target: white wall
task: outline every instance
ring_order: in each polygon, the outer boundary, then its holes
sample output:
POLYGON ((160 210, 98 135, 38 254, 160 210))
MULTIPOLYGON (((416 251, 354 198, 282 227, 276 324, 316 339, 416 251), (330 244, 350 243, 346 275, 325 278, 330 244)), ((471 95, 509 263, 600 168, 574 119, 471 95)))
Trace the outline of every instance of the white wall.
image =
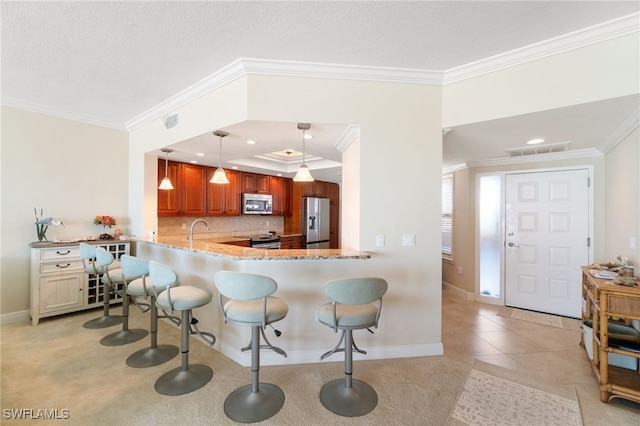
MULTIPOLYGON (((243 120, 306 122, 346 123, 360 126, 359 152, 349 153, 358 156, 358 178, 341 186, 342 198, 359 203, 358 232, 354 234, 353 247, 372 253, 372 259, 365 262, 369 274, 381 276, 389 281, 390 289, 385 301, 383 322, 388 333, 397 333, 403 344, 440 344, 441 301, 440 214, 439 200, 442 151, 440 118, 441 88, 435 86, 341 80, 250 75, 236 80, 231 84, 204 96, 176 111, 180 117, 180 131, 166 131, 160 119, 131 133, 131 168, 143 163, 144 153, 152 149, 243 120), (415 247, 402 247, 402 234, 415 234, 415 247), (376 234, 385 234, 387 243, 384 248, 375 248, 376 234), (225 104, 224 115, 214 112, 225 104), (230 102, 236 97, 247 102, 230 102)), ((156 212, 156 202, 135 195, 131 196, 132 216, 148 219, 156 212)), ((145 171, 144 181, 140 174, 131 174, 130 189, 136 193, 146 185, 157 184, 156 168, 145 171)), ((135 223, 134 232, 141 236, 152 223, 135 223)), ((301 276, 297 285, 305 286, 305 277, 301 276)), ((211 269, 208 275, 212 278, 216 271, 211 269)))
POLYGON ((605 99, 640 93, 640 32, 556 55, 447 85, 443 88, 443 127, 448 127, 575 105, 605 99))
POLYGON ((595 260, 603 262, 614 261, 618 255, 629 258, 630 262, 636 267, 636 273, 640 275, 640 161, 640 130, 637 128, 606 155, 606 175, 605 179, 606 191, 603 198, 606 211, 605 227, 606 231, 605 250, 603 257, 595 260), (635 249, 630 248, 629 237, 635 238, 635 249))
POLYGON ((128 134, 124 132, 2 106, 1 170, 2 200, 0 220, 1 235, 1 279, 0 284, 1 300, 0 313, 5 314, 29 310, 29 243, 37 239, 35 228, 34 208, 43 209, 45 216, 52 216, 64 222, 65 227, 49 227, 47 235, 50 240, 57 239, 63 240, 98 235, 104 230, 92 223, 95 215, 110 215, 116 217, 118 226, 127 232, 130 225, 127 200, 128 192, 128 134))

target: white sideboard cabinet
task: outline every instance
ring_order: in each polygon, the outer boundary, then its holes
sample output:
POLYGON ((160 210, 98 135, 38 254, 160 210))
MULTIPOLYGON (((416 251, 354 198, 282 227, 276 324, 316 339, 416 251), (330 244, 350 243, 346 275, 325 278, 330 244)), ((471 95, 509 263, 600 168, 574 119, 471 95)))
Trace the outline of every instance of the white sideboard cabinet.
MULTIPOLYGON (((31 244, 30 311, 32 322, 34 326, 43 318, 81 310, 103 306, 104 288, 101 281, 101 275, 89 275, 84 272, 83 263, 80 257, 79 243, 70 243, 66 244, 41 242, 31 244)), ((130 254, 130 243, 126 241, 95 241, 89 243, 105 248, 118 260, 123 254, 130 254)), ((110 303, 121 303, 121 295, 114 295, 110 303)))

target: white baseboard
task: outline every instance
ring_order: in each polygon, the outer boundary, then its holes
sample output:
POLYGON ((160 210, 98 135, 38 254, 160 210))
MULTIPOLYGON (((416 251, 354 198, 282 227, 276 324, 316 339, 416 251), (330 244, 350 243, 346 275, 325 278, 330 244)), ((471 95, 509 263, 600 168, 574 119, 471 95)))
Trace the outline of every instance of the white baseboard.
POLYGON ((16 323, 26 321, 31 321, 30 313, 29 309, 24 311, 21 311, 5 314, 0 315, 0 325, 4 325, 16 323))
POLYGON ((442 284, 443 290, 445 290, 450 291, 455 293, 459 296, 471 301, 475 300, 475 298, 474 293, 470 292, 468 292, 450 284, 443 281, 442 284))
MULTIPOLYGON (((382 347, 366 347, 367 354, 363 355, 356 352, 353 353, 353 360, 367 360, 384 359, 407 358, 443 355, 444 351, 442 343, 435 343, 431 344, 409 345, 382 347)), ((287 351, 287 359, 271 351, 261 351, 260 358, 260 366, 268 366, 317 363, 321 362, 320 357, 325 351, 287 351)), ((239 348, 231 347, 223 342, 217 350, 240 365, 248 368, 251 364, 251 354, 249 351, 245 352, 240 352, 239 348)), ((321 361, 324 362, 344 362, 344 355, 339 354, 321 361)))

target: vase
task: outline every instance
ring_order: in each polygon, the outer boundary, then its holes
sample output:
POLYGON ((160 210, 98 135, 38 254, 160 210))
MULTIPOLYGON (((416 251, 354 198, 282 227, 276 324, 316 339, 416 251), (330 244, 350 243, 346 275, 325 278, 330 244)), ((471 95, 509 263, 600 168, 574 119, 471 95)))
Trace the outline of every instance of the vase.
POLYGON ((36 224, 36 229, 37 233, 38 241, 48 241, 46 237, 46 232, 49 226, 45 225, 36 224))

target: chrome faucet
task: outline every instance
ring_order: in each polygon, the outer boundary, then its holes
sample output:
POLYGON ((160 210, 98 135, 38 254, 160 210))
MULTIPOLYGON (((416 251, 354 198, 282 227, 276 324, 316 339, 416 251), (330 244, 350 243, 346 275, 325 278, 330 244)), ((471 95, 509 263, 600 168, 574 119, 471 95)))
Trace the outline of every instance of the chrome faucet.
POLYGON ((196 224, 200 222, 204 223, 204 226, 205 224, 207 230, 209 230, 209 227, 207 223, 204 219, 197 219, 190 225, 189 238, 188 236, 189 241, 192 241, 193 239, 193 231, 196 224))

